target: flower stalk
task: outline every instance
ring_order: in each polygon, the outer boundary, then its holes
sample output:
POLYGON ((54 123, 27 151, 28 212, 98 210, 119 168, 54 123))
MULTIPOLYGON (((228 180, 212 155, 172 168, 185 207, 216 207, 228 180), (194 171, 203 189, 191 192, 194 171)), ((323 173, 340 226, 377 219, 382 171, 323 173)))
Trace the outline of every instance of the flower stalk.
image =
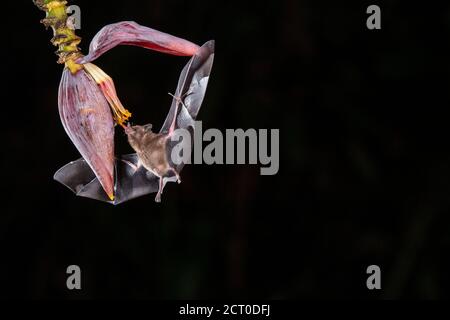
POLYGON ((73 73, 75 73, 82 69, 82 66, 74 62, 81 56, 78 46, 81 41, 80 37, 76 35, 74 30, 68 26, 67 1, 51 0, 33 0, 34 4, 40 9, 46 13, 46 17, 40 21, 46 28, 51 27, 53 31, 53 37, 50 42, 59 49, 55 52, 59 56, 58 63, 61 64, 65 64, 68 69, 73 73))
POLYGON ((126 122, 130 118, 131 114, 128 110, 124 108, 117 96, 113 80, 108 75, 95 65, 79 63, 76 61, 84 57, 77 46, 81 43, 81 39, 69 25, 67 11, 67 1, 51 0, 32 0, 37 7, 46 12, 46 18, 40 21, 47 27, 51 27, 55 36, 50 40, 53 45, 58 47, 57 55, 59 56, 58 63, 65 64, 65 67, 70 70, 73 75, 84 68, 94 79, 104 92, 113 112, 115 121, 123 127, 126 122))

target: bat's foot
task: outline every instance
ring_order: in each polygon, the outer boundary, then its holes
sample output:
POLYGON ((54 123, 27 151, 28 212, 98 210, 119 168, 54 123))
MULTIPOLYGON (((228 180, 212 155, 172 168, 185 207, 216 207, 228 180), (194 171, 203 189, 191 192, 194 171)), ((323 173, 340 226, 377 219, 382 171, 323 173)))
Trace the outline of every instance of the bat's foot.
POLYGON ((161 196, 163 191, 164 185, 164 181, 163 177, 160 177, 159 180, 159 189, 155 198, 155 202, 160 203, 161 201, 161 196))
POLYGON ((177 179, 177 183, 179 184, 181 183, 181 179, 179 174, 178 173, 174 168, 170 168, 169 171, 171 171, 173 174, 177 179))
POLYGON ((155 202, 160 203, 161 201, 161 192, 158 191, 158 192, 155 198, 155 202))

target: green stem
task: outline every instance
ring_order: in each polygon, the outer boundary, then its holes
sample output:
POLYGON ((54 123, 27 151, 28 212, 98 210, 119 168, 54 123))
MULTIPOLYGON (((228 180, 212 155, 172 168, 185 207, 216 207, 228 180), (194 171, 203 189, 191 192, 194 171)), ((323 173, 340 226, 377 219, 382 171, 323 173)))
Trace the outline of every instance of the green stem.
POLYGON ((54 36, 51 41, 53 45, 58 47, 56 54, 59 56, 58 63, 63 64, 63 63, 74 73, 83 68, 74 62, 81 54, 78 45, 81 41, 81 38, 76 35, 73 29, 68 26, 67 6, 66 8, 67 1, 51 0, 33 0, 34 4, 40 9, 46 12, 46 18, 40 21, 47 27, 45 28, 52 27, 54 36))

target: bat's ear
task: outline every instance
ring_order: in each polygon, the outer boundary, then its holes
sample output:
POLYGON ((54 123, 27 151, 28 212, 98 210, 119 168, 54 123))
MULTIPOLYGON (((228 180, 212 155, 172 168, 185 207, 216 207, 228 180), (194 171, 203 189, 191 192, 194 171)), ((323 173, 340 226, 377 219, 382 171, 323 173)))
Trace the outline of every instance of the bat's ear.
POLYGON ((147 131, 151 131, 152 129, 152 124, 147 124, 145 125, 144 126, 144 130, 147 131))

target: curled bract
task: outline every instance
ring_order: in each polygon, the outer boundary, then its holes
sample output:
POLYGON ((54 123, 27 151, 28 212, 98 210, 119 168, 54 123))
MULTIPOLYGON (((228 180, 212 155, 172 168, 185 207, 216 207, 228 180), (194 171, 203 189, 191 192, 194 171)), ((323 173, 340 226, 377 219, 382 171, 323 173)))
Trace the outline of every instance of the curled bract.
POLYGON ((192 56, 198 51, 199 46, 187 40, 150 28, 138 24, 132 21, 123 21, 116 23, 107 25, 98 32, 90 43, 89 54, 78 61, 80 63, 92 62, 106 52, 119 45, 128 45, 137 46, 168 54, 182 56, 192 56))

